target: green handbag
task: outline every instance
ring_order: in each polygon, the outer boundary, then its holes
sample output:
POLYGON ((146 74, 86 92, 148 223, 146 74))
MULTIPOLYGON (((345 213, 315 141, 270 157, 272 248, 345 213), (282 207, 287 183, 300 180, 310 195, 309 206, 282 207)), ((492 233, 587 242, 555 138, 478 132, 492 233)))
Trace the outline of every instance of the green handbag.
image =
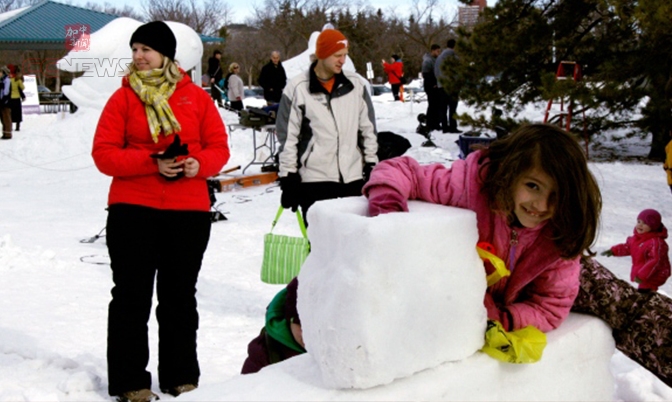
POLYGON ((266 283, 273 284, 288 284, 293 278, 297 276, 303 263, 310 251, 310 244, 308 240, 305 224, 299 210, 296 211, 298 221, 303 237, 294 237, 290 236, 273 234, 272 231, 284 210, 282 206, 280 206, 271 227, 271 232, 264 235, 264 251, 261 274, 261 280, 266 283))

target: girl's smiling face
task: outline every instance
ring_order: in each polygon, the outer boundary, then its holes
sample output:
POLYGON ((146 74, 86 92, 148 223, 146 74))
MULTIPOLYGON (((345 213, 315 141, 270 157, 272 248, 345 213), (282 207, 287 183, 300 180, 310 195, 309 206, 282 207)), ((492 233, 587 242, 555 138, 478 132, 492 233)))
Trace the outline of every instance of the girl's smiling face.
POLYGON ((651 231, 651 227, 642 221, 643 220, 638 219, 635 228, 635 229, 639 235, 640 234, 646 233, 651 231))
POLYGON ((552 217, 554 212, 554 205, 549 201, 552 195, 556 190, 556 185, 553 179, 543 171, 536 167, 524 173, 517 179, 513 189, 514 209, 514 213, 521 225, 527 228, 533 228, 552 217))
POLYGON ((157 51, 146 45, 137 42, 132 45, 133 64, 140 71, 144 71, 161 68, 163 64, 163 56, 157 51))

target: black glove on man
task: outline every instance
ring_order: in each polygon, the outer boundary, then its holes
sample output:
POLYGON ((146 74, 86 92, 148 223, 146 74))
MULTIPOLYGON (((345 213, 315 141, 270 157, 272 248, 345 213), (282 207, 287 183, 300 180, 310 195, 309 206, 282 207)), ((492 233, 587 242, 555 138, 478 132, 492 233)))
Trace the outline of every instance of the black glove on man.
POLYGON ((375 166, 375 164, 374 163, 366 162, 363 168, 363 177, 365 184, 369 180, 371 172, 375 166))
POLYGON ((300 198, 299 194, 300 190, 301 178, 298 173, 290 173, 285 177, 280 178, 280 185, 282 192, 281 199, 281 203, 282 207, 286 209, 291 208, 292 212, 296 212, 299 205, 300 198))

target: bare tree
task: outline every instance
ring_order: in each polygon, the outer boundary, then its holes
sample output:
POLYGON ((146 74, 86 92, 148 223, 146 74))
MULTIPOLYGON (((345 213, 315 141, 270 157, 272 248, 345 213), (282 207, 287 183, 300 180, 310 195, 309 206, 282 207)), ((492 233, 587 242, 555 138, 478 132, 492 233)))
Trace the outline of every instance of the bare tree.
POLYGON ((87 2, 84 7, 89 9, 95 11, 116 15, 122 17, 126 17, 142 21, 142 16, 131 7, 127 5, 122 8, 119 8, 111 4, 106 2, 102 5, 97 3, 87 2))
POLYGON ((406 27, 405 34, 409 40, 423 47, 423 50, 429 50, 432 43, 438 43, 443 41, 453 30, 457 28, 457 13, 450 20, 438 0, 413 0, 412 10, 406 27))
POLYGON ((203 0, 200 4, 193 0, 143 0, 141 4, 146 16, 148 20, 157 20, 182 22, 201 34, 217 36, 221 27, 229 24, 231 9, 227 2, 220 0, 203 0))
POLYGON ((0 0, 0 13, 2 13, 16 9, 26 6, 35 4, 40 2, 40 0, 0 0))
POLYGON ((250 31, 243 35, 236 35, 229 40, 226 46, 226 57, 227 62, 237 62, 241 67, 243 71, 241 77, 248 85, 252 85, 257 79, 262 66, 269 60, 269 56, 272 49, 267 46, 259 46, 264 43, 258 31, 254 32, 250 31))

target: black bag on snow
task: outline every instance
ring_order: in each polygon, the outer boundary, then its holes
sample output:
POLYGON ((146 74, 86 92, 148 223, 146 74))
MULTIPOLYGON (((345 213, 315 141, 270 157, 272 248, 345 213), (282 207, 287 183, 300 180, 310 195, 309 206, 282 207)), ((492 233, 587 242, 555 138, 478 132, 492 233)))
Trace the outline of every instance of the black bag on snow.
POLYGON ((378 133, 377 141, 378 143, 378 150, 377 154, 379 161, 392 158, 403 155, 411 146, 411 143, 405 138, 392 132, 386 131, 378 133))

